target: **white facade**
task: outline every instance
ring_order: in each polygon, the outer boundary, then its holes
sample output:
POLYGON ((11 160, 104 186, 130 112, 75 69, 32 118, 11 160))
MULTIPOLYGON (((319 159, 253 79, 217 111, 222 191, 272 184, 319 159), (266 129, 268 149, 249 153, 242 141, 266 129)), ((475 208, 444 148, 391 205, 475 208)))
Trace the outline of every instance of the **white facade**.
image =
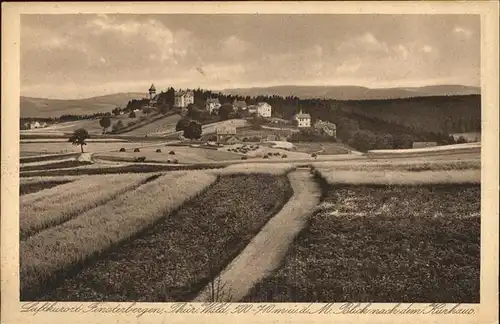
POLYGON ((303 114, 301 110, 298 115, 297 113, 295 116, 295 119, 297 122, 298 127, 301 128, 311 127, 311 116, 308 114, 304 113, 303 114))
POLYGON ((272 114, 272 106, 265 102, 260 102, 262 103, 258 103, 257 108, 257 112, 261 117, 270 118, 272 114))
POLYGON ((210 114, 215 110, 219 109, 221 106, 221 105, 218 99, 208 99, 206 103, 206 110, 209 111, 210 114))
POLYGON ((180 108, 186 107, 190 104, 194 104, 194 95, 192 91, 180 91, 175 94, 174 105, 176 107, 182 107, 180 108))

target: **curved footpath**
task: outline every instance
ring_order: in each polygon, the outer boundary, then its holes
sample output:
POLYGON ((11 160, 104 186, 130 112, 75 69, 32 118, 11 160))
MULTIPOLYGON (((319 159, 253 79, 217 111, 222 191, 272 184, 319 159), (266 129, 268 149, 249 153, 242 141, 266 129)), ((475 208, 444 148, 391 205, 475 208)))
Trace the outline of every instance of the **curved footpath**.
MULTIPOLYGON (((288 174, 294 192, 293 196, 277 214, 271 218, 261 230, 250 242, 242 252, 226 267, 215 281, 215 286, 221 287, 217 295, 222 297, 217 298, 217 302, 228 301, 237 302, 246 296, 255 284, 271 274, 277 269, 284 258, 290 245, 298 234, 306 225, 307 221, 320 201, 321 191, 318 185, 314 180, 309 168, 300 168, 288 174)), ((204 302, 211 301, 211 290, 208 284, 192 302, 204 302)))

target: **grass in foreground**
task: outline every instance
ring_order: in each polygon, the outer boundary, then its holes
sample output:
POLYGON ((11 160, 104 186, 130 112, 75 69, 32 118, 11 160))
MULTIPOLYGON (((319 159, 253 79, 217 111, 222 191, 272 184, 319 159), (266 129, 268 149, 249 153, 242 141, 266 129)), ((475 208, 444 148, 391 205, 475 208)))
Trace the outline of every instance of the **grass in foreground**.
POLYGON ((279 271, 256 286, 253 292, 246 297, 246 301, 287 302, 418 302, 479 303, 480 267, 480 185, 466 185, 406 186, 346 186, 332 187, 312 219, 309 226, 300 235, 279 271))
POLYGON ((214 185, 173 214, 163 213, 156 217, 166 216, 145 234, 105 254, 94 264, 86 268, 75 277, 64 281, 60 287, 42 298, 48 300, 114 301, 142 301, 156 302, 189 300, 231 261, 247 244, 260 229, 286 202, 292 194, 290 185, 286 176, 258 175, 238 175, 221 177, 214 185))
POLYGON ((60 224, 84 212, 107 202, 113 199, 119 195, 136 188, 148 180, 147 175, 143 174, 126 174, 120 175, 89 176, 80 180, 75 181, 62 187, 54 188, 49 191, 24 197, 21 200, 19 220, 20 232, 20 238, 23 240, 32 235, 48 227, 60 224), (32 198, 39 196, 36 200, 32 198))
POLYGON ((40 191, 46 189, 70 182, 72 181, 70 180, 61 180, 59 181, 46 181, 27 183, 20 183, 20 195, 25 195, 40 191))
POLYGON ((195 196, 216 180, 215 176, 200 172, 172 172, 161 176, 157 179, 119 196, 105 204, 89 210, 74 218, 60 225, 45 230, 20 242, 20 268, 21 300, 32 300, 39 293, 71 271, 78 271, 86 261, 115 245, 133 236, 152 225, 156 221, 179 207, 187 200, 195 196))
POLYGON ((131 165, 116 167, 76 169, 48 170, 25 173, 20 173, 20 177, 32 177, 55 176, 66 176, 89 175, 111 174, 128 173, 147 173, 184 170, 194 170, 215 169, 224 167, 224 165, 209 164, 205 165, 200 164, 198 165, 181 165, 177 166, 167 165, 156 165, 146 164, 144 165, 136 164, 131 165))
POLYGON ((368 185, 372 184, 387 185, 414 185, 437 184, 445 183, 446 184, 455 184, 466 183, 479 184, 481 180, 481 170, 477 169, 453 170, 445 170, 419 171, 421 172, 412 171, 372 170, 354 171, 330 169, 319 168, 315 171, 317 176, 323 179, 330 185, 345 184, 364 184, 368 185))

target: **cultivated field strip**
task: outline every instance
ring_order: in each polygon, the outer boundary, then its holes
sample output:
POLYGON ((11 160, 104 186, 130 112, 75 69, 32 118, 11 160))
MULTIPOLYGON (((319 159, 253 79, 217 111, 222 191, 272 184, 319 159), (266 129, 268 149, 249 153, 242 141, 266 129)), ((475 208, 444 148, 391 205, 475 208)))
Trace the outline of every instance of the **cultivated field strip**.
POLYGON ((288 163, 278 163, 274 164, 270 163, 245 163, 241 164, 236 164, 230 165, 224 168, 211 171, 219 175, 242 174, 265 173, 265 174, 280 175, 286 174, 294 169, 296 167, 292 164, 288 163))
POLYGON ((40 200, 45 199, 49 199, 52 197, 59 197, 63 192, 72 191, 76 188, 79 188, 81 193, 85 191, 89 191, 96 186, 105 186, 106 182, 114 178, 117 178, 124 174, 115 174, 112 175, 70 176, 51 176, 45 177, 43 176, 20 178, 20 182, 23 183, 32 183, 48 181, 63 181, 68 180, 72 183, 67 183, 56 188, 51 188, 20 197, 20 204, 21 208, 40 200))
POLYGON ((452 303, 478 303, 480 282, 480 199, 481 195, 480 184, 441 184, 435 185, 401 186, 340 185, 330 187, 325 191, 323 200, 314 213, 308 225, 300 234, 279 270, 255 286, 251 293, 246 296, 244 302, 364 302, 423 303, 427 302, 452 303))
POLYGON ((85 176, 37 176, 35 177, 20 177, 20 184, 28 184, 44 182, 51 181, 73 181, 82 179, 85 176))
POLYGON ((279 211, 292 195, 292 189, 286 176, 277 176, 265 174, 252 174, 250 175, 234 175, 221 177, 206 190, 184 204, 173 213, 166 215, 147 230, 132 239, 105 252, 93 262, 80 270, 73 276, 67 276, 56 288, 36 297, 37 300, 124 301, 153 302, 190 301, 204 285, 237 256, 268 221, 272 217, 279 211))
POLYGON ((21 183, 19 186, 19 194, 20 196, 29 194, 37 192, 42 190, 47 189, 67 183, 72 181, 67 181, 62 180, 64 181, 45 181, 39 182, 25 183, 21 183))
POLYGON ((455 161, 445 160, 437 160, 429 162, 425 161, 421 162, 395 161, 386 162, 378 161, 368 161, 345 163, 347 162, 318 162, 312 163, 312 167, 326 171, 327 170, 339 170, 362 171, 384 170, 397 171, 440 171, 453 170, 476 169, 481 169, 481 163, 480 159, 472 159, 470 160, 459 160, 455 161))
POLYGON ((342 184, 357 184, 362 185, 366 184, 395 185, 413 185, 436 184, 455 184, 466 183, 475 184, 480 183, 481 179, 481 170, 476 169, 431 171, 422 171, 418 172, 406 171, 390 171, 386 170, 360 171, 337 170, 317 168, 317 175, 324 179, 329 185, 342 184))
POLYGON ((26 167, 37 166, 44 166, 51 165, 55 163, 61 163, 73 161, 77 161, 76 160, 74 157, 70 157, 70 158, 59 159, 51 160, 39 161, 23 163, 20 163, 20 168, 26 167))
POLYGON ((21 198, 20 212, 19 219, 21 240, 33 234, 48 227, 60 224, 84 212, 107 202, 119 195, 123 193, 136 188, 147 180, 148 176, 143 174, 129 174, 123 175, 91 177, 91 179, 83 179, 68 184, 55 187, 48 193, 39 192, 38 197, 35 192, 33 195, 28 195, 26 199, 21 198))
POLYGON ((20 243, 20 267, 21 291, 24 296, 29 296, 42 286, 46 285, 60 273, 77 266, 89 258, 104 251, 113 245, 127 239, 151 225, 160 218, 176 209, 189 199, 195 196, 208 186, 216 181, 216 176, 200 171, 191 172, 171 172, 141 186, 133 191, 127 192, 106 203, 90 210, 69 221, 41 232, 20 243))
MULTIPOLYGON (((237 302, 247 295, 254 285, 277 269, 285 256, 290 245, 294 239, 305 226, 315 207, 320 202, 321 190, 307 170, 298 170, 288 174, 294 193, 291 198, 278 213, 271 218, 261 230, 249 243, 245 248, 224 270, 217 279, 220 283, 219 302, 225 301, 237 302)), ((209 302, 214 289, 208 284, 194 300, 194 302, 209 302)))

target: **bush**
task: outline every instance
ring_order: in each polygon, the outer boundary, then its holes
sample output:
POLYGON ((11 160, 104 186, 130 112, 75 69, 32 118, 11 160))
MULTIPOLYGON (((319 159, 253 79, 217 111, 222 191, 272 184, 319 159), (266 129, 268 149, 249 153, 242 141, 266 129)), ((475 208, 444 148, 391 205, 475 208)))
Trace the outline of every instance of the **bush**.
POLYGON ((139 148, 135 148, 134 151, 135 152, 140 152, 140 149, 139 148))
POLYGON ((316 158, 317 156, 317 154, 316 153, 312 153, 311 156, 312 158, 316 158))
POLYGON ((169 154, 170 155, 175 155, 175 152, 174 151, 170 151, 169 154))
POLYGON ((161 149, 156 149, 156 153, 161 153, 162 152, 161 149))
POLYGON ((127 150, 125 148, 121 148, 120 151, 120 152, 124 152, 127 150))
POLYGON ((173 162, 174 164, 178 164, 178 160, 176 159, 174 159, 173 162))
POLYGON ((146 158, 145 156, 143 156, 139 157, 135 158, 135 160, 133 161, 138 162, 145 162, 146 158))
POLYGON ((287 156, 288 155, 284 154, 283 153, 282 158, 287 158, 287 156))
POLYGON ((274 154, 275 156, 279 156, 280 154, 280 152, 275 152, 274 154))
POLYGON ((241 156, 241 160, 247 160, 247 156, 243 156, 242 158, 241 156))
POLYGON ((269 153, 266 155, 271 156, 274 154, 272 152, 267 152, 269 153))
POLYGON ((171 163, 171 160, 169 159, 168 158, 167 163, 171 163))
POLYGON ((269 157, 270 156, 266 155, 262 157, 265 159, 268 159, 269 157))

